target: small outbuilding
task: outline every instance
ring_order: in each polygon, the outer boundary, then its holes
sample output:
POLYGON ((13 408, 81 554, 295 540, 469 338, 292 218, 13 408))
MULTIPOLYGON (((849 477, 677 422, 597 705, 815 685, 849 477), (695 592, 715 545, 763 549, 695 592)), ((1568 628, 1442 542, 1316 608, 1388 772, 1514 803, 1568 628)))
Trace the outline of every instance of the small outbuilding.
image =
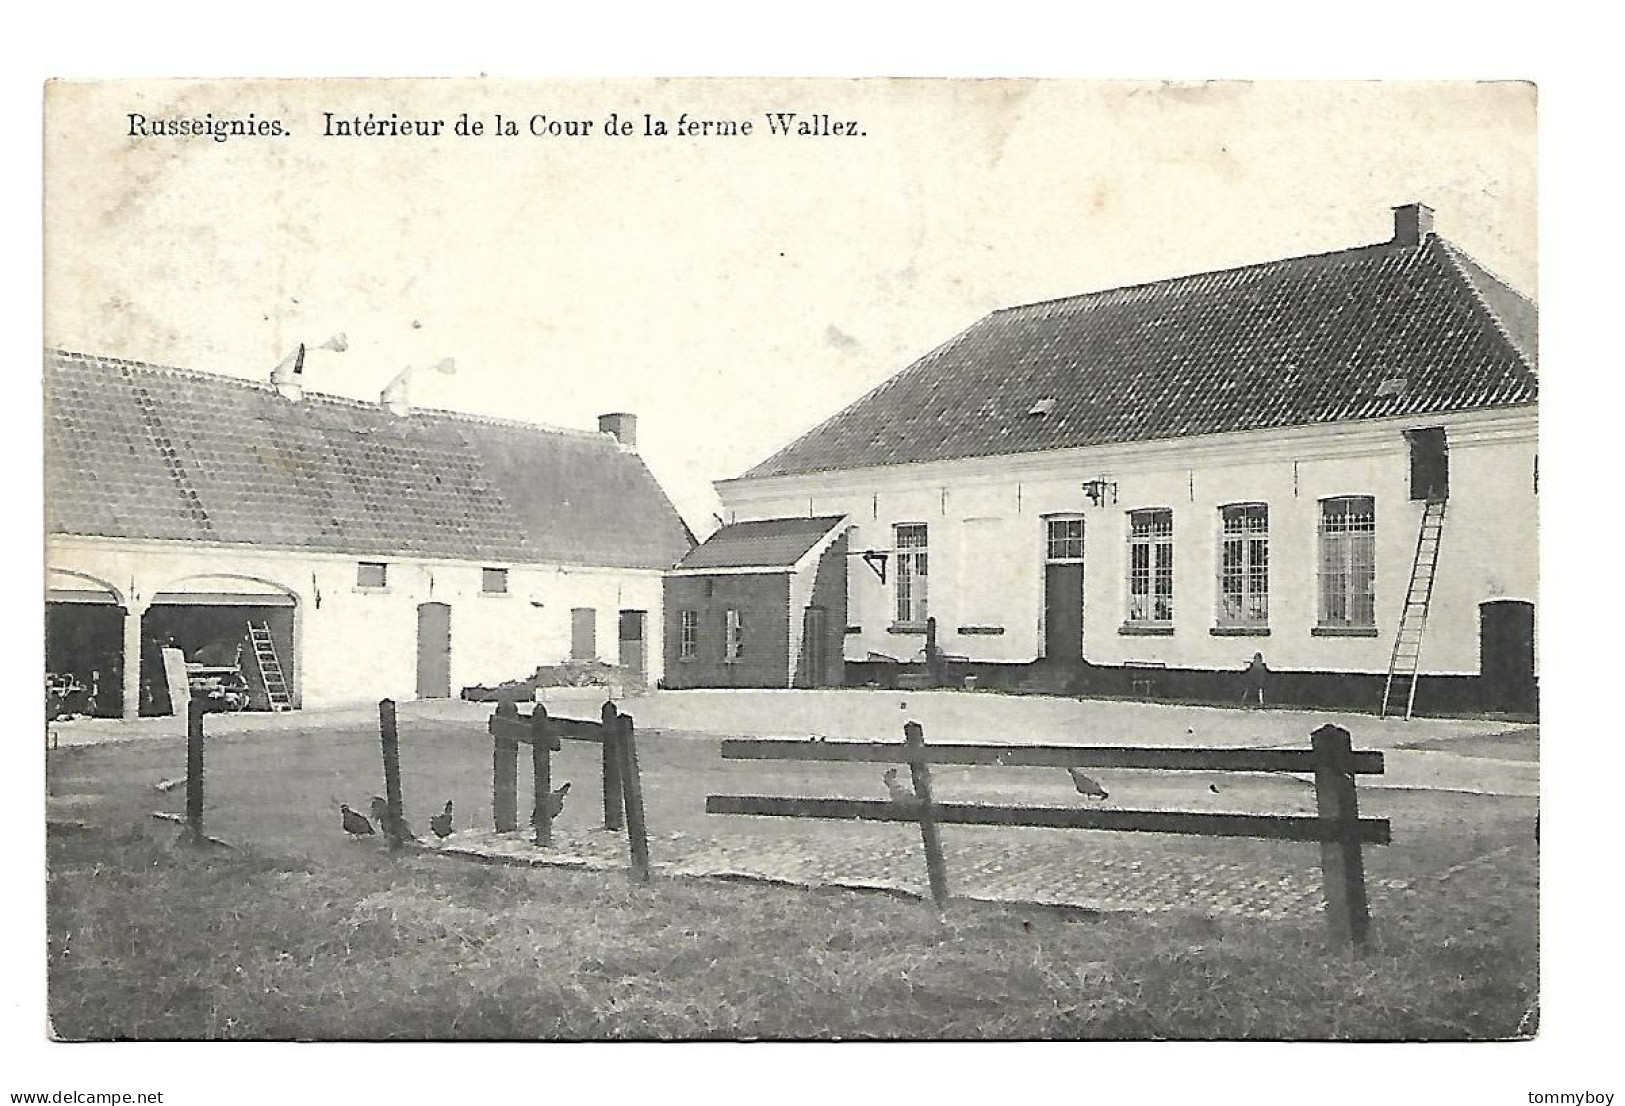
POLYGON ((670 688, 723 687, 834 687, 844 683, 843 643, 846 630, 846 519, 842 515, 751 521, 724 526, 690 553, 665 579, 665 686, 670 688))

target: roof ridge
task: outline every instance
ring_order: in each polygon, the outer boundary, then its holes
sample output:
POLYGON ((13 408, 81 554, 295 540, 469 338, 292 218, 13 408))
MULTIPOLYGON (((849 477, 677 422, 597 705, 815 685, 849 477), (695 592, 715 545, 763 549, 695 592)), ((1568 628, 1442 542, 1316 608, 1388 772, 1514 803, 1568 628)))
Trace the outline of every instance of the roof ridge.
POLYGON ((1146 294, 1180 283, 1240 274, 1250 270, 1263 270, 1278 266, 1304 262, 1327 260, 1346 255, 1352 259, 1356 256, 1387 249, 1417 248, 1400 246, 1390 240, 1365 245, 1247 263, 1230 267, 1181 274, 1125 285, 1121 285, 997 308, 984 318, 1029 310, 1119 295, 1126 301, 1132 301, 1135 293, 1146 294))
POLYGON ((1500 313, 1491 305, 1463 265, 1464 260, 1479 269, 1503 288, 1532 309, 1536 309, 1535 302, 1458 246, 1438 234, 1430 234, 1429 239, 1438 243, 1452 271, 1466 288, 1471 299, 1484 314, 1499 335, 1531 372, 1539 373, 1532 359, 1537 353, 1526 354, 1500 313))
POLYGON ((494 426, 549 433, 592 440, 603 440, 614 441, 614 436, 606 432, 559 426, 550 424, 435 408, 412 407, 411 416, 423 415, 494 426))
MULTIPOLYGON (((224 373, 64 349, 59 347, 46 347, 46 352, 59 358, 110 367, 171 373, 189 377, 218 381, 264 393, 275 392, 275 387, 271 383, 224 373)), ((603 432, 427 407, 412 407, 411 415, 428 415, 442 418, 591 439, 611 437, 603 432)), ((318 401, 353 409, 384 413, 384 409, 376 402, 305 388, 300 402, 318 401)))

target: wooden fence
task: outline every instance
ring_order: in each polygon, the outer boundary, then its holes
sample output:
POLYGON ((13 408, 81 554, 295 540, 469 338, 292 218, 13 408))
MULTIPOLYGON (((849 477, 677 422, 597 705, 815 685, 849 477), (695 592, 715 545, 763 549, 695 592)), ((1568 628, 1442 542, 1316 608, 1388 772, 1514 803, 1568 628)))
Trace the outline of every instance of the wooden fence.
POLYGON ((528 743, 532 754, 534 843, 545 848, 552 843, 552 815, 545 800, 552 791, 551 753, 561 750, 563 739, 595 743, 602 747, 603 811, 605 829, 627 829, 631 867, 637 879, 648 881, 650 873, 647 833, 633 717, 619 713, 612 703, 603 704, 598 722, 551 717, 541 703, 528 715, 521 715, 515 702, 505 699, 491 716, 488 729, 493 741, 492 776, 492 805, 495 828, 499 833, 518 830, 518 748, 528 743))
POLYGON ((1363 946, 1370 923, 1364 876, 1362 845, 1390 843, 1388 820, 1359 818, 1355 776, 1384 772, 1381 752, 1353 750, 1349 732, 1327 724, 1311 733, 1311 749, 1165 748, 959 744, 926 745, 922 726, 911 721, 905 725, 905 743, 796 741, 750 739, 724 740, 721 751, 725 759, 907 763, 915 783, 913 801, 738 795, 708 795, 706 813, 918 823, 932 896, 940 904, 949 898, 948 874, 937 827, 942 824, 1017 826, 1319 841, 1323 885, 1329 922, 1336 937, 1363 946), (1268 772, 1312 775, 1318 814, 1310 816, 937 803, 931 791, 931 764, 1224 772, 1268 772))

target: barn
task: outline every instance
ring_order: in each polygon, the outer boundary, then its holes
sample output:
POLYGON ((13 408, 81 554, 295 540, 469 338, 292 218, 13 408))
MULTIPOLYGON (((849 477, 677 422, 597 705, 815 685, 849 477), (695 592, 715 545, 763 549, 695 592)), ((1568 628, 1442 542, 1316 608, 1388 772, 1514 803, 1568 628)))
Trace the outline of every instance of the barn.
POLYGON ((1426 205, 1396 207, 1391 240, 1008 308, 985 317, 743 475, 717 484, 731 527, 838 518, 846 544, 842 680, 886 684, 928 671, 936 678, 1054 691, 1222 702, 1247 699, 1401 712, 1459 710, 1533 712, 1536 698, 1537 472, 1536 305, 1435 232, 1426 205))
POLYGON ((636 450, 636 418, 626 413, 604 415, 598 433, 411 408, 399 392, 376 404, 307 392, 288 378, 272 383, 52 349, 45 356, 46 642, 48 678, 80 713, 127 717, 170 710, 161 650, 176 647, 193 670, 239 670, 254 708, 277 709, 456 694, 459 688, 526 676, 538 666, 576 660, 625 665, 636 684, 661 677, 662 576, 692 548, 693 537, 636 450))

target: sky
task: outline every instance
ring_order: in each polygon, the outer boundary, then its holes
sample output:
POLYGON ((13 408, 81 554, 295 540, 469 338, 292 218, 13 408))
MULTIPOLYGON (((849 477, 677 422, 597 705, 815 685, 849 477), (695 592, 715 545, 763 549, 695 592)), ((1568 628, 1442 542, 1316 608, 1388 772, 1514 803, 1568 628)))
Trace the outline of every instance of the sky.
POLYGON ((713 529, 714 481, 738 475, 997 307, 1387 239, 1394 205, 1421 200, 1436 209, 1436 229, 1519 289, 1535 294, 1535 89, 1519 83, 1129 83, 972 80, 501 82, 494 80, 56 84, 46 95, 45 344, 263 380, 293 347, 347 335, 344 354, 313 350, 305 363, 307 389, 372 400, 398 371, 454 356, 457 373, 413 376, 414 404, 590 430, 608 410, 638 414, 640 452, 697 533, 713 529), (281 120, 284 137, 132 136, 131 117, 281 120), (443 122, 436 137, 329 135, 328 116, 443 122), (850 125, 855 134, 772 134, 770 113, 850 125), (752 126, 750 134, 676 134, 681 122, 752 126), (557 125, 591 123, 590 134, 531 134, 533 116, 557 125), (497 115, 518 125, 519 135, 495 134, 497 115), (485 133, 455 134, 463 113, 485 133), (612 113, 632 134, 605 134, 612 113))

